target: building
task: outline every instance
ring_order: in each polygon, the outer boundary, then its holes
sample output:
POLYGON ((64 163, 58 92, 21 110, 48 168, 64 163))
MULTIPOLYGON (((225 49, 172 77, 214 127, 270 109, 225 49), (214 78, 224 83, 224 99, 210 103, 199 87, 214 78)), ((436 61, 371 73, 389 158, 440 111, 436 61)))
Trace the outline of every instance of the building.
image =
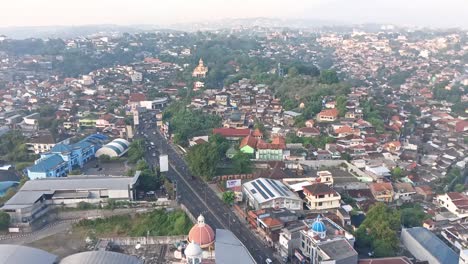
POLYGON ((208 71, 208 67, 204 66, 204 63, 202 59, 200 57, 199 63, 195 69, 193 70, 192 77, 199 78, 205 78, 208 71))
POLYGON ((236 264, 240 263, 245 264, 253 264, 257 263, 252 256, 249 251, 235 235, 231 231, 223 229, 216 229, 215 254, 215 263, 232 264, 236 264))
POLYGON ((80 168, 84 166, 84 164, 93 159, 97 150, 101 147, 104 140, 107 140, 107 136, 100 134, 93 134, 78 142, 73 144, 67 144, 61 143, 57 144, 48 152, 42 153, 40 158, 36 160, 34 165, 27 168, 27 174, 30 179, 34 179, 50 177, 64 177, 75 168, 80 168))
POLYGON ((23 117, 23 121, 26 125, 36 127, 38 127, 39 123, 39 119, 40 115, 39 113, 34 113, 27 116, 23 117))
MULTIPOLYGON (((29 137, 28 141, 26 145, 29 151, 35 154, 39 154, 50 151, 56 144, 56 142, 52 134, 48 131, 41 131, 29 137)), ((64 140, 59 143, 67 144, 69 143, 69 139, 64 140)))
POLYGON ((436 264, 459 263, 459 258, 457 254, 447 245, 434 234, 430 231, 422 227, 414 227, 412 228, 403 228, 401 234, 400 240, 409 252, 417 259, 421 261, 426 261, 430 264, 436 264))
POLYGON ((269 161, 274 160, 283 160, 283 152, 286 147, 285 139, 282 137, 277 136, 273 138, 271 143, 268 143, 260 139, 258 140, 257 144, 256 155, 256 159, 259 160, 269 161))
POLYGON ((371 183, 370 182, 369 187, 375 199, 378 201, 389 203, 393 201, 394 196, 394 192, 392 184, 389 182, 380 182, 378 183, 371 183))
POLYGON ((360 259, 358 263, 359 264, 413 264, 413 262, 407 257, 401 256, 403 257, 392 257, 380 258, 364 259, 360 259))
POLYGON ((338 111, 336 108, 331 108, 333 109, 327 109, 323 110, 318 114, 317 115, 317 121, 322 122, 332 122, 337 120, 339 112, 338 111))
POLYGON ((301 230, 300 239, 301 241, 299 249, 295 251, 295 257, 303 263, 307 260, 312 264, 328 263, 343 264, 356 264, 358 261, 358 253, 353 249, 354 241, 354 236, 329 219, 318 216, 315 220, 305 220, 305 223, 309 226, 309 230, 301 230))
POLYGON ((115 157, 120 157, 126 153, 128 151, 130 144, 127 140, 119 138, 120 139, 115 139, 109 143, 103 146, 99 149, 96 152, 95 157, 99 157, 102 155, 106 155, 112 158, 115 157))
POLYGON ((306 202, 306 206, 311 210, 324 210, 338 208, 340 207, 340 203, 341 197, 337 192, 328 185, 324 183, 315 183, 308 186, 303 186, 303 192, 305 196, 306 202))
POLYGON ((415 189, 413 187, 410 183, 404 183, 398 182, 394 184, 394 191, 395 195, 394 196, 394 200, 404 202, 411 202, 413 198, 413 197, 416 193, 415 189))
POLYGON ((71 255, 66 257, 61 260, 59 264, 76 264, 80 263, 93 264, 143 264, 143 261, 134 256, 132 256, 116 252, 106 251, 88 251, 86 252, 82 252, 71 255))
POLYGON ((292 210, 302 210, 302 201, 299 196, 288 189, 282 182, 275 180, 263 178, 259 178, 243 184, 242 190, 245 198, 248 204, 257 210, 265 208, 284 208, 292 210))
POLYGON ((109 199, 126 200, 134 200, 135 194, 135 189, 139 178, 140 172, 138 171, 134 177, 92 176, 78 176, 62 178, 54 178, 40 179, 32 181, 27 181, 15 195, 7 201, 1 209, 10 215, 11 221, 11 227, 19 228, 21 230, 28 230, 31 224, 49 211, 52 205, 68 206, 73 207, 80 202, 86 202, 95 204, 105 202, 109 199))
POLYGON ((279 247, 279 252, 284 261, 294 256, 294 250, 300 247, 301 240, 300 239, 300 231, 305 230, 309 227, 302 221, 299 221, 282 228, 279 234, 279 239, 278 243, 279 247))
POLYGON ((42 250, 26 246, 19 245, 1 244, 0 247, 0 263, 28 264, 32 263, 39 264, 57 264, 59 260, 58 256, 54 255, 42 250))
POLYGON ((216 134, 222 136, 229 140, 236 141, 248 136, 251 132, 250 129, 246 129, 226 128, 216 128, 212 130, 213 134, 216 134))
POLYGON ((320 131, 318 128, 312 127, 305 127, 298 129, 298 130, 296 134, 299 137, 313 137, 320 136, 320 131))
POLYGON ((454 192, 450 192, 445 194, 439 195, 436 198, 437 203, 441 206, 446 208, 447 210, 456 215, 458 219, 464 218, 468 216, 468 198, 465 194, 454 192))
POLYGON ((257 138, 256 138, 252 135, 248 135, 247 137, 243 138, 241 142, 240 143, 239 150, 244 153, 248 154, 252 156, 254 155, 258 140, 257 138))
POLYGON ((215 239, 215 234, 213 230, 209 225, 205 223, 205 218, 201 214, 197 219, 197 224, 194 225, 190 231, 188 237, 188 241, 191 243, 195 243, 199 245, 202 249, 212 249, 214 245, 215 239))

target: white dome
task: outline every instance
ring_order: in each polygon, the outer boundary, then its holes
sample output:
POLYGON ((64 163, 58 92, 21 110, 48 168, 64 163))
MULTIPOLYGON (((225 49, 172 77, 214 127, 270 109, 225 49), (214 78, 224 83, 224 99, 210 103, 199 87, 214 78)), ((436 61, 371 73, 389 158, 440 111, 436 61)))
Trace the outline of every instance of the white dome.
POLYGON ((201 248, 197 243, 192 242, 187 245, 187 246, 184 253, 185 253, 186 258, 201 258, 203 253, 202 249, 201 248))

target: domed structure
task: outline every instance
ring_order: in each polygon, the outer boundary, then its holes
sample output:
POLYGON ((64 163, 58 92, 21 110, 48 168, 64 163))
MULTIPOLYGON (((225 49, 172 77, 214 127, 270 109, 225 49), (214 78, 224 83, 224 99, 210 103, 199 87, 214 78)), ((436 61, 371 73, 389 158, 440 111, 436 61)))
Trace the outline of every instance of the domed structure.
POLYGON ((184 252, 188 264, 197 264, 201 263, 203 252, 203 251, 199 245, 196 243, 193 242, 189 243, 184 252))
POLYGON ((214 244, 215 238, 215 234, 213 230, 209 225, 205 224, 205 220, 203 216, 201 215, 197 218, 198 223, 197 224, 193 226, 189 233, 188 237, 188 241, 192 243, 193 242, 198 244, 203 249, 208 248, 214 244))
POLYGON ((326 234, 326 227, 324 223, 321 220, 320 216, 317 216, 316 220, 314 222, 311 227, 313 235, 318 235, 321 239, 325 238, 326 234))

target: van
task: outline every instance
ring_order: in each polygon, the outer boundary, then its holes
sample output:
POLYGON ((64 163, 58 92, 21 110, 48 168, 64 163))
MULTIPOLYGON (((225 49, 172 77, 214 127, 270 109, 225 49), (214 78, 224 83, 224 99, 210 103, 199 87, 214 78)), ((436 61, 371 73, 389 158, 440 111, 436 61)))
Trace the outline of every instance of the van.
POLYGON ((271 264, 274 262, 269 258, 267 258, 265 262, 267 264, 271 264))

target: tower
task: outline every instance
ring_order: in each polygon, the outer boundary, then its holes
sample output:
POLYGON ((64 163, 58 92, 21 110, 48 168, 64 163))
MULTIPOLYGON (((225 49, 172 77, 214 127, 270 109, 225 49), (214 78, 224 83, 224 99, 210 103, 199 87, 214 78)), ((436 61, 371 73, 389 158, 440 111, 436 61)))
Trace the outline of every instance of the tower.
POLYGON ((201 248, 198 244, 194 242, 190 242, 185 249, 184 253, 186 258, 187 264, 201 264, 203 252, 201 248))

